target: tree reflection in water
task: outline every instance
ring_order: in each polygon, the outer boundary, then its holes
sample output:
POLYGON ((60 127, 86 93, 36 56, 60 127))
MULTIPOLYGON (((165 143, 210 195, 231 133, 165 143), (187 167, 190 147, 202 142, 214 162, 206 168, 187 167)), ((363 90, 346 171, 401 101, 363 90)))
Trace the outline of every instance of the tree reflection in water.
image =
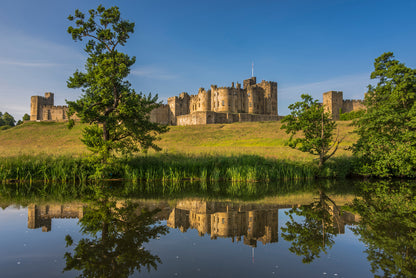
POLYGON ((366 253, 368 254, 367 259, 370 261, 373 274, 379 271, 384 273, 384 277, 416 277, 416 200, 415 183, 412 187, 409 183, 395 183, 384 181, 374 183, 364 183, 362 197, 354 201, 354 208, 361 216, 361 220, 357 227, 353 229, 355 233, 361 237, 360 240, 367 245, 366 253))
POLYGON ((311 263, 315 258, 319 258, 321 253, 322 252, 326 253, 327 248, 331 248, 335 242, 333 238, 339 231, 339 219, 340 213, 338 208, 332 200, 321 190, 319 190, 319 198, 315 201, 308 205, 301 205, 300 207, 291 209, 285 214, 289 216, 289 220, 286 224, 286 227, 282 227, 282 237, 284 240, 292 242, 291 246, 289 250, 299 256, 302 256, 303 263, 311 263), (303 217, 304 218, 295 219, 294 215, 303 217))
MULTIPOLYGON (((100 196, 91 201, 88 206, 84 211, 84 215, 80 222, 81 230, 83 234, 89 236, 78 241, 72 253, 68 252, 65 254, 66 266, 63 271, 75 270, 79 270, 83 272, 78 277, 127 277, 133 274, 136 270, 140 272, 143 266, 149 272, 152 268, 157 269, 157 265, 162 263, 159 257, 152 254, 142 246, 143 244, 162 235, 167 234, 168 228, 155 220, 155 215, 160 209, 150 210, 145 208, 139 209, 139 204, 128 201, 120 203, 110 199, 106 196, 100 196)), ((68 247, 74 244, 73 240, 69 234, 65 239, 68 247)))

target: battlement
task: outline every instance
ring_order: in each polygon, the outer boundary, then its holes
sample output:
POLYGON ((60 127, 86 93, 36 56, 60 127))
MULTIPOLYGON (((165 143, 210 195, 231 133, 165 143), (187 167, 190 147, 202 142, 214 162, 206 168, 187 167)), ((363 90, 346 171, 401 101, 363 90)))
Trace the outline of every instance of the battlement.
MULTIPOLYGON (((54 103, 54 94, 50 92, 46 92, 44 97, 42 96, 31 96, 31 110, 30 121, 68 121, 68 106, 63 105, 55 106, 54 103)), ((70 118, 77 120, 78 118, 77 116, 73 116, 70 118)))
POLYGON ((340 113, 349 113, 347 112, 362 110, 366 109, 363 100, 343 100, 343 91, 330 91, 323 93, 323 104, 325 111, 331 114, 333 120, 340 120, 340 113))
MULTIPOLYGON (((221 122, 252 121, 278 120, 277 97, 277 82, 263 80, 256 85, 256 77, 252 77, 243 81, 243 88, 241 88, 241 84, 237 82, 231 82, 231 87, 223 86, 211 85, 209 91, 203 88, 199 88, 196 94, 190 94, 183 92, 176 96, 168 97, 168 103, 155 108, 150 114, 150 121, 155 122, 172 125, 203 124, 221 122), (183 117, 178 121, 179 117, 183 117)), ((68 120, 68 106, 54 106, 54 93, 48 92, 43 96, 31 96, 31 121, 63 121, 68 120)))
MULTIPOLYGON (((232 82, 230 87, 226 86, 211 85, 208 91, 200 87, 197 94, 189 95, 186 93, 182 93, 178 96, 168 98, 168 102, 170 111, 168 121, 171 124, 178 124, 182 125, 196 123, 214 123, 216 121, 224 122, 234 118, 229 116, 227 120, 222 119, 222 116, 208 113, 200 113, 200 112, 231 113, 237 113, 242 115, 245 113, 249 114, 268 115, 273 116, 269 119, 277 119, 278 114, 277 105, 277 82, 262 80, 260 84, 256 84, 256 78, 252 77, 243 81, 245 87, 241 89, 241 84, 232 82), (181 117, 179 122, 177 117, 181 117)), ((254 121, 258 118, 241 116, 234 119, 254 121)))

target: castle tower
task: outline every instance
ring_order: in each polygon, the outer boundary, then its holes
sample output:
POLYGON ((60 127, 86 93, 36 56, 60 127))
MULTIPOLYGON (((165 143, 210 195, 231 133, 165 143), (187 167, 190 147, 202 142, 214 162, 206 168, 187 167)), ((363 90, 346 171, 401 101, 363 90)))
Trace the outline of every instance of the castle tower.
POLYGON ((256 77, 252 77, 243 81, 243 89, 247 89, 248 86, 251 86, 256 84, 256 77))
POLYGON ((323 104, 325 111, 331 114, 333 120, 339 120, 340 114, 340 110, 342 109, 343 105, 343 92, 341 91, 328 91, 323 94, 323 104))
POLYGON ((31 99, 31 110, 30 119, 31 121, 42 120, 48 120, 43 118, 43 106, 53 106, 54 104, 54 94, 50 92, 45 92, 45 97, 39 96, 32 96, 31 99))
POLYGON ((197 95, 198 99, 198 104, 197 111, 211 111, 211 92, 210 90, 206 91, 205 90, 204 88, 200 88, 197 95))
POLYGON ((190 113, 190 97, 185 91, 178 96, 168 98, 168 103, 170 111, 169 120, 170 118, 170 124, 175 125, 176 125, 176 116, 185 115, 190 113))
POLYGON ((216 99, 216 104, 217 104, 215 112, 229 112, 229 106, 231 106, 230 98, 231 94, 231 89, 222 87, 223 88, 219 88, 215 91, 217 92, 216 99))

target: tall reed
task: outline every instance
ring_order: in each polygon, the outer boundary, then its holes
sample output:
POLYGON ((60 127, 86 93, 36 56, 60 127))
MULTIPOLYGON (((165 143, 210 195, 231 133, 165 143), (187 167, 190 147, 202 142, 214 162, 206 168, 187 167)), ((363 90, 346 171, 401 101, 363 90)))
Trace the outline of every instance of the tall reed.
POLYGON ((346 158, 339 158, 331 162, 323 170, 319 170, 315 164, 265 158, 260 156, 252 155, 225 156, 211 155, 187 155, 156 154, 152 155, 123 157, 113 159, 108 165, 102 165, 86 157, 52 156, 43 155, 0 158, 0 182, 9 182, 24 181, 29 183, 34 181, 53 182, 67 182, 80 183, 96 179, 124 179, 136 182, 143 181, 150 182, 154 181, 171 182, 178 182, 184 180, 214 182, 228 180, 234 182, 247 182, 292 180, 303 179, 312 179, 316 177, 344 177, 352 171, 352 163, 346 158))

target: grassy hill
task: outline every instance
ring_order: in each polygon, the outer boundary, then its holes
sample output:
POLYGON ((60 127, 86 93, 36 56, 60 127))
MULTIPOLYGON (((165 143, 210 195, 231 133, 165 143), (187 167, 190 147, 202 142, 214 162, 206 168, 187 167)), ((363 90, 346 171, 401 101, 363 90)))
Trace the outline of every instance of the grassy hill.
MULTIPOLYGON (((200 155, 200 154, 223 155, 252 154, 268 157, 301 161, 310 161, 314 156, 290 148, 284 144, 290 138, 281 128, 281 122, 254 122, 250 123, 216 124, 203 126, 171 126, 169 132, 162 135, 158 144, 166 153, 200 155)), ((66 123, 44 122, 29 122, 7 130, 0 131, 0 157, 6 157, 27 154, 42 154, 72 155, 77 156, 88 152, 80 139, 82 134, 83 124, 77 124, 71 131, 67 128, 66 123)), ((338 122, 340 136, 345 137, 336 156, 348 155, 352 153, 345 149, 353 144, 358 137, 352 133, 353 129, 350 125, 351 122, 338 122)))

